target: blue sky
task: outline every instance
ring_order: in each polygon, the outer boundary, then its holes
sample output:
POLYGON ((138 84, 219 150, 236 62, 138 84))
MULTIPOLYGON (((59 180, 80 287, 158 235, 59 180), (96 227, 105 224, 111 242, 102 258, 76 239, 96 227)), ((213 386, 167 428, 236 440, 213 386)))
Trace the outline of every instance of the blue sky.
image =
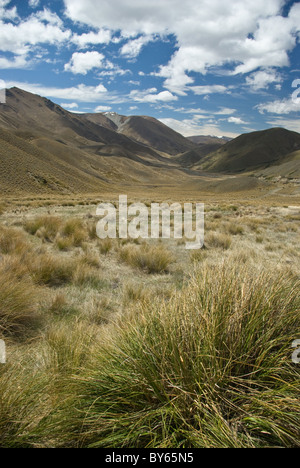
POLYGON ((186 136, 201 134, 234 136, 251 131, 280 126, 300 132, 299 114, 300 104, 300 3, 295 1, 271 0, 148 0, 0 0, 0 78, 9 87, 15 86, 45 96, 73 112, 115 112, 127 115, 152 115, 186 136))

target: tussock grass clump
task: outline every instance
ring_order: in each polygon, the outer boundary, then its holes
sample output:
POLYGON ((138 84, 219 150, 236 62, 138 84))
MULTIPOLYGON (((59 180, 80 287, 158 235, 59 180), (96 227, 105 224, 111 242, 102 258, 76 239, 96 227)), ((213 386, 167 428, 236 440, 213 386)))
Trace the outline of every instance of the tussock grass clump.
POLYGON ((135 303, 135 302, 148 300, 150 297, 150 291, 148 290, 142 285, 132 281, 125 283, 123 290, 123 301, 125 305, 132 302, 135 303))
POLYGON ((54 315, 52 316, 63 318, 77 314, 78 314, 78 310, 73 306, 69 304, 65 294, 59 292, 53 300, 52 303, 49 308, 49 312, 54 315))
POLYGON ((300 409, 299 390, 300 368, 291 362, 291 344, 300 333, 299 281, 289 276, 271 274, 233 265, 229 267, 206 268, 195 274, 188 288, 177 294, 167 303, 153 300, 152 304, 139 304, 136 316, 120 324, 119 334, 108 344, 94 352, 93 363, 78 381, 78 391, 81 396, 77 404, 82 416, 76 421, 80 413, 75 410, 67 423, 74 429, 77 425, 81 432, 80 439, 83 446, 112 448, 119 447, 163 447, 172 448, 215 447, 220 448, 237 447, 300 447, 299 413, 300 409))
POLYGON ((12 254, 21 255, 31 249, 25 238, 24 232, 20 230, 13 228, 8 228, 1 226, 0 229, 0 254, 12 254))
POLYGON ((0 399, 1 403, 0 420, 0 448, 32 448, 31 438, 37 440, 37 435, 35 431, 40 421, 48 415, 50 409, 49 400, 49 391, 51 387, 50 375, 40 371, 37 367, 36 363, 37 355, 31 350, 21 352, 13 354, 8 364, 4 366, 0 366, 0 399))
POLYGON ((80 219, 74 218, 67 220, 60 232, 60 235, 64 238, 70 239, 69 240, 71 245, 75 247, 79 247, 87 240, 88 234, 87 229, 83 222, 80 219))
POLYGON ((225 225, 224 226, 225 232, 234 236, 240 235, 244 234, 244 227, 239 224, 233 223, 229 223, 225 225))
POLYGON ((89 265, 79 264, 74 271, 73 278, 73 282, 76 286, 83 287, 90 287, 97 290, 100 290, 107 286, 107 281, 103 277, 99 269, 91 268, 89 265))
POLYGON ((202 262, 207 259, 208 254, 207 250, 202 248, 202 249, 195 250, 191 251, 190 255, 190 259, 192 263, 202 262))
POLYGON ((232 244, 232 238, 226 234, 220 233, 209 232, 205 238, 205 245, 212 248, 222 248, 220 249, 226 250, 230 249, 230 248, 232 244))
POLYGON ((82 322, 76 321, 71 329, 69 323, 60 323, 49 328, 45 336, 46 349, 44 349, 45 363, 46 367, 59 376, 66 374, 70 374, 70 375, 78 373, 83 366, 92 358, 92 345, 95 340, 97 332, 96 328, 89 326, 82 322))
POLYGON ((58 250, 63 251, 67 251, 73 248, 73 239, 70 237, 63 237, 59 235, 58 235, 55 241, 58 250))
POLYGON ((105 239, 99 239, 97 243, 97 245, 102 255, 107 255, 113 248, 113 242, 111 239, 107 238, 105 239))
POLYGON ((16 338, 22 340, 31 336, 32 332, 38 328, 41 324, 42 320, 38 307, 38 293, 22 264, 15 258, 6 258, 0 262, 0 335, 16 338))
POLYGON ((25 221, 24 228, 29 234, 38 236, 45 241, 49 242, 53 242, 59 231, 61 227, 62 223, 62 219, 58 217, 47 215, 41 216, 31 219, 25 221))
POLYGON ((29 271, 35 283, 39 285, 45 285, 51 287, 58 287, 72 282, 74 271, 76 267, 76 263, 73 259, 63 258, 49 254, 41 254, 43 255, 33 256, 27 259, 26 263, 29 271))
POLYGON ((174 257, 167 249, 162 246, 155 246, 143 245, 139 247, 134 245, 126 245, 119 249, 119 259, 129 265, 143 270, 149 274, 156 274, 164 273, 168 272, 169 267, 174 261, 174 257))

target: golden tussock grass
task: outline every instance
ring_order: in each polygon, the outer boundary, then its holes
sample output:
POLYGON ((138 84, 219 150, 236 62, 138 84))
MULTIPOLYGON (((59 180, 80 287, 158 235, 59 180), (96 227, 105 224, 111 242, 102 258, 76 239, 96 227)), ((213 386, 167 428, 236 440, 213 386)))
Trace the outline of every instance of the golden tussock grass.
POLYGON ((168 272, 170 265, 174 262, 174 258, 170 251, 163 246, 151 246, 147 245, 139 246, 131 245, 127 245, 120 248, 118 253, 120 260, 124 262, 133 267, 141 269, 150 274, 158 273, 159 274, 168 272))
POLYGON ((42 317, 39 311, 38 299, 39 295, 38 289, 34 285, 29 276, 25 267, 21 264, 17 258, 11 258, 7 257, 0 262, 0 335, 7 336, 20 339, 24 339, 30 337, 33 331, 41 325, 42 317))
POLYGON ((21 255, 24 253, 28 252, 31 248, 25 237, 24 232, 21 230, 14 228, 0 226, 0 254, 14 254, 21 255))
POLYGON ((215 232, 217 233, 211 232, 209 232, 205 237, 205 245, 212 248, 219 248, 225 250, 231 249, 230 248, 232 244, 232 240, 231 236, 228 235, 223 233, 215 232))

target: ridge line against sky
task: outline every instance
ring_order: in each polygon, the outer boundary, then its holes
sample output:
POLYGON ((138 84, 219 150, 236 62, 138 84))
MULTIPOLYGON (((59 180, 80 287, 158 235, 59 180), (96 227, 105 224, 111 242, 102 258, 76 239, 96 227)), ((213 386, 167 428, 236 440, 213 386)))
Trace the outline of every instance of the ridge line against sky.
POLYGON ((151 0, 0 0, 0 77, 8 88, 14 86, 47 97, 72 112, 115 112, 126 115, 151 115, 186 136, 201 134, 234 137, 242 133, 278 126, 300 132, 299 114, 300 108, 300 1, 268 0, 262 2, 249 0, 151 0))

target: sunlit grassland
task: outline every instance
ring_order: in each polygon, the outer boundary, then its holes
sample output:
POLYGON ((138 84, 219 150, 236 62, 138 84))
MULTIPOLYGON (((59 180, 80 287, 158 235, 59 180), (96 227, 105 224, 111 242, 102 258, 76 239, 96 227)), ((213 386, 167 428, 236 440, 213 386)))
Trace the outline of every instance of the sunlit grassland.
MULTIPOLYGON (((185 240, 155 241, 101 241, 95 234, 97 200, 87 197, 79 203, 38 200, 4 204, 0 216, 0 336, 7 344, 8 363, 0 366, 0 447, 300 447, 299 386, 300 367, 292 363, 292 342, 300 337, 299 280, 300 276, 299 213, 295 202, 279 205, 272 201, 218 199, 206 200, 206 233, 204 250, 191 252, 185 250, 185 240)), ((160 200, 149 197, 147 203, 160 200)))

